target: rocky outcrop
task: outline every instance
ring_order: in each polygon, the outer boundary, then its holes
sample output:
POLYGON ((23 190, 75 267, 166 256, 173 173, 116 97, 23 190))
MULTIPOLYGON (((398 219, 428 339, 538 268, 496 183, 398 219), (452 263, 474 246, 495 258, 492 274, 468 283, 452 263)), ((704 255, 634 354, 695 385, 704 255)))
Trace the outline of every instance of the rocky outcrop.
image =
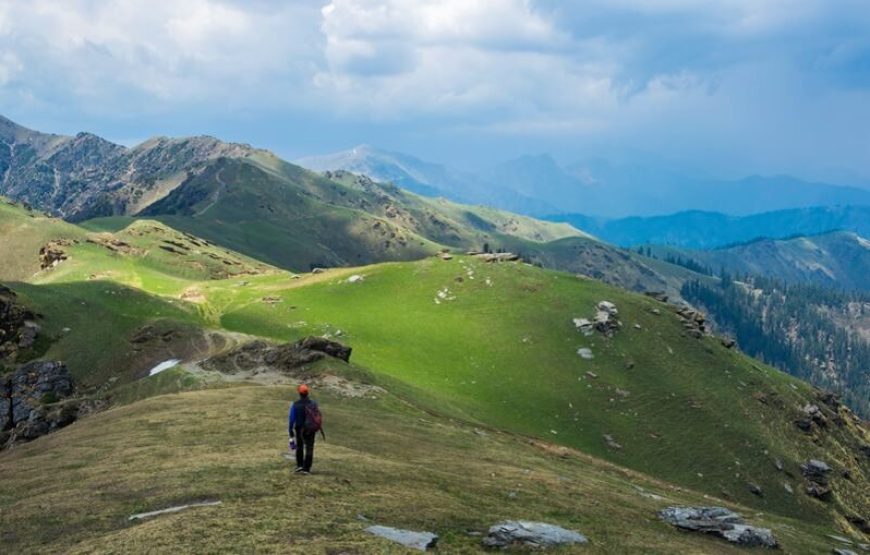
POLYGON ((588 543, 588 539, 582 534, 554 525, 540 522, 520 521, 503 521, 491 527, 487 535, 483 540, 484 547, 504 549, 511 547, 521 547, 544 548, 565 545, 588 543))
POLYGON ((472 255, 485 262, 505 262, 516 261, 520 259, 519 255, 512 253, 477 253, 472 255))
POLYGON ((253 341, 229 352, 212 358, 202 363, 203 368, 229 374, 261 368, 271 368, 286 373, 291 373, 302 367, 327 357, 332 357, 348 363, 353 348, 322 337, 309 336, 294 343, 275 345, 260 341, 253 341))
POLYGON ((14 292, 0 284, 0 360, 15 361, 20 351, 32 347, 39 333, 39 327, 36 322, 37 316, 18 303, 14 292))
POLYGON ((59 239, 51 241, 40 248, 39 252, 40 268, 44 270, 56 267, 56 266, 69 258, 64 249, 78 242, 74 240, 59 239))
POLYGON ((807 494, 811 496, 825 501, 830 499, 831 493, 831 489, 829 483, 829 475, 832 469, 828 464, 823 461, 811 459, 800 466, 802 473, 807 480, 806 489, 807 494))
POLYGON ((604 300, 597 303, 595 315, 591 319, 578 317, 573 319, 573 323, 576 329, 586 336, 592 335, 594 330, 608 337, 612 337, 622 326, 622 322, 618 318, 618 308, 611 302, 604 300))
POLYGON ((707 334, 706 317, 703 313, 687 306, 676 309, 676 313, 682 321, 686 335, 696 338, 700 338, 707 334))
POLYGON ((723 507, 684 507, 672 506, 659 512, 659 516, 667 522, 680 529, 715 535, 739 546, 776 548, 779 544, 769 529, 755 527, 747 524, 740 515, 723 507))
POLYGON ((0 379, 0 444, 4 445, 18 440, 31 440, 72 423, 76 419, 79 407, 77 401, 70 399, 74 389, 72 380, 65 365, 59 362, 45 361, 35 361, 24 365, 0 379))

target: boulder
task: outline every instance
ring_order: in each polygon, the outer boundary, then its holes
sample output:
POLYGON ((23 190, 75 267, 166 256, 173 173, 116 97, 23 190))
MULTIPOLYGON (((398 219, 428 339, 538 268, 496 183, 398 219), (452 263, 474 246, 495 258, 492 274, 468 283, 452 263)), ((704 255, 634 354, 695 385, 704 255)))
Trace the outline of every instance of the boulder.
POLYGON ((774 548, 778 547, 778 542, 769 529, 755 527, 747 524, 740 515, 723 507, 685 507, 671 506, 659 512, 660 518, 678 528, 685 530, 705 533, 718 536, 730 542, 741 546, 774 548))
POLYGON ((406 547, 421 551, 425 551, 436 546, 438 539, 438 535, 427 532, 420 532, 405 530, 383 526, 375 525, 366 528, 366 532, 400 544, 406 547))
POLYGON ((809 480, 816 483, 824 485, 828 483, 828 475, 831 471, 831 467, 823 461, 811 459, 800 466, 803 475, 809 480))
POLYGON ((582 544, 588 543, 588 539, 580 533, 551 524, 519 520, 521 521, 503 521, 490 527, 488 534, 482 541, 485 547, 505 549, 509 547, 518 546, 545 548, 563 545, 582 544))

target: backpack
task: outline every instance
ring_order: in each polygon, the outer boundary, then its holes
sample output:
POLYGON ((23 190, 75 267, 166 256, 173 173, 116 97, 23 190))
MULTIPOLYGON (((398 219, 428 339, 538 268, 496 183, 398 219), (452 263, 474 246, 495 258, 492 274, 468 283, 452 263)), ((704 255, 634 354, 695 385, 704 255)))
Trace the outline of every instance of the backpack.
POLYGON ((322 427, 323 420, 322 415, 316 403, 314 402, 309 402, 304 404, 304 421, 303 426, 306 431, 315 433, 319 431, 325 440, 325 434, 322 427))

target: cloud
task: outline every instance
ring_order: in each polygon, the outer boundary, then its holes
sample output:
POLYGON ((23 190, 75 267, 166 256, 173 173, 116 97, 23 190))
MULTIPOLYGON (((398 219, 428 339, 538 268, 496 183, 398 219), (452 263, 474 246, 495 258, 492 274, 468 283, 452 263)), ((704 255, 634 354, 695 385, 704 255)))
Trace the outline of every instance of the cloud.
POLYGON ((338 142, 342 124, 376 143, 405 133, 442 142, 441 149, 466 152, 483 137, 493 152, 505 143, 535 152, 543 143, 565 149, 597 140, 646 147, 692 157, 708 155, 702 145, 714 145, 721 160, 770 161, 770 166, 801 163, 822 152, 832 162, 870 172, 867 149, 870 118, 870 15, 863 0, 588 0, 581 3, 556 0, 192 0, 24 0, 0 2, 0 103, 44 119, 78 114, 81 121, 129 121, 117 136, 139 136, 136 121, 221 121, 235 115, 299 129, 280 141, 338 142), (337 138, 316 136, 326 124, 337 138))

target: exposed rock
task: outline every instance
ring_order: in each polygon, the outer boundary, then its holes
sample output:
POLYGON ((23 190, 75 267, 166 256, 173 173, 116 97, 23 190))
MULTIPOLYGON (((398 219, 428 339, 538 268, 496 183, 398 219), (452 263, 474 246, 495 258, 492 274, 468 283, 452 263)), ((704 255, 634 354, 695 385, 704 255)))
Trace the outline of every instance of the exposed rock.
POLYGON ((676 309, 676 314, 682 319, 684 328, 686 329, 686 334, 695 338, 700 338, 707 334, 706 322, 706 318, 704 314, 687 306, 676 309))
POLYGON ((51 241, 40 248, 39 252, 40 268, 44 270, 55 267, 62 262, 69 259, 63 247, 68 247, 78 242, 74 240, 68 240, 60 239, 51 241))
POLYGON ((438 255, 441 260, 448 261, 453 259, 453 257, 450 253, 443 252, 438 255))
POLYGON ((376 525, 366 528, 366 532, 400 544, 406 547, 421 551, 425 551, 436 546, 438 539, 438 535, 427 532, 419 532, 399 529, 383 526, 376 525))
POLYGON ((347 282, 348 283, 355 283, 360 282, 364 280, 364 276, 356 274, 351 276, 346 280, 347 282))
POLYGON ((827 420, 818 405, 807 403, 801 410, 812 422, 824 428, 827 424, 827 420))
POLYGON ((700 532, 719 536, 732 543, 747 547, 760 546, 770 548, 776 548, 779 544, 769 529, 753 527, 747 524, 740 515, 722 507, 675 507, 667 508, 659 512, 659 516, 667 522, 681 529, 700 532))
POLYGON ((0 378, 0 431, 8 432, 8 441, 31 440, 72 423, 77 418, 78 402, 69 399, 73 392, 73 384, 67 369, 61 362, 35 361, 21 366, 15 371, 0 378))
POLYGON ((594 358, 594 356, 590 348, 580 348, 577 350, 577 354, 582 358, 586 360, 590 360, 594 358))
POLYGON ((838 548, 832 548, 832 553, 835 555, 858 555, 856 552, 848 549, 838 548))
POLYGON ((811 481, 821 484, 828 484, 828 476, 831 470, 830 466, 826 463, 822 461, 814 459, 810 459, 805 463, 800 466, 802 472, 805 477, 811 481))
POLYGON ((665 292, 661 291, 645 291, 644 293, 645 295, 663 303, 667 303, 669 298, 665 292))
POLYGON ((811 496, 825 501, 829 500, 832 493, 830 487, 813 482, 809 482, 806 486, 805 490, 807 494, 811 496))
POLYGON ((328 356, 348 362, 351 355, 352 349, 340 343, 321 337, 310 336, 296 342, 280 345, 274 345, 261 341, 253 341, 231 351, 212 358, 202 363, 202 367, 206 369, 231 374, 241 371, 248 371, 261 367, 269 367, 288 373, 328 356))
POLYGON ((851 515, 847 517, 848 521, 857 528, 866 534, 870 534, 870 521, 866 518, 861 516, 855 515, 851 515))
POLYGON ((0 361, 5 359, 13 363, 21 350, 32 347, 38 336, 40 329, 35 321, 37 316, 18 303, 16 299, 16 293, 0 284, 0 361))
POLYGON ((608 447, 615 449, 622 449, 621 444, 617 443, 614 439, 610 434, 603 434, 603 438, 608 447))
POLYGON ((502 549, 517 546, 544 548, 562 545, 583 544, 588 543, 588 539, 582 534, 551 524, 526 521, 504 521, 490 527, 488 534, 483 540, 485 547, 502 549))
POLYGON ((584 336, 588 336, 592 335, 593 331, 593 322, 586 318, 574 318, 573 322, 577 330, 584 334, 584 336))
POLYGON ((726 349, 731 349, 735 347, 736 346, 736 342, 733 338, 725 337, 724 337, 720 339, 722 344, 726 349))
POLYGON ((622 323, 618 319, 618 309, 612 302, 606 301, 600 301, 597 305, 597 310, 593 320, 593 326, 595 330, 603 334, 607 337, 612 337, 616 331, 622 327, 622 323))
POLYGON ((473 255, 477 258, 482 260, 482 261, 491 263, 494 262, 506 262, 515 261, 519 260, 519 255, 512 253, 480 253, 473 255))
POLYGON ((750 482, 748 484, 747 482, 747 487, 751 493, 757 496, 762 497, 763 497, 763 491, 761 487, 757 484, 750 482))

